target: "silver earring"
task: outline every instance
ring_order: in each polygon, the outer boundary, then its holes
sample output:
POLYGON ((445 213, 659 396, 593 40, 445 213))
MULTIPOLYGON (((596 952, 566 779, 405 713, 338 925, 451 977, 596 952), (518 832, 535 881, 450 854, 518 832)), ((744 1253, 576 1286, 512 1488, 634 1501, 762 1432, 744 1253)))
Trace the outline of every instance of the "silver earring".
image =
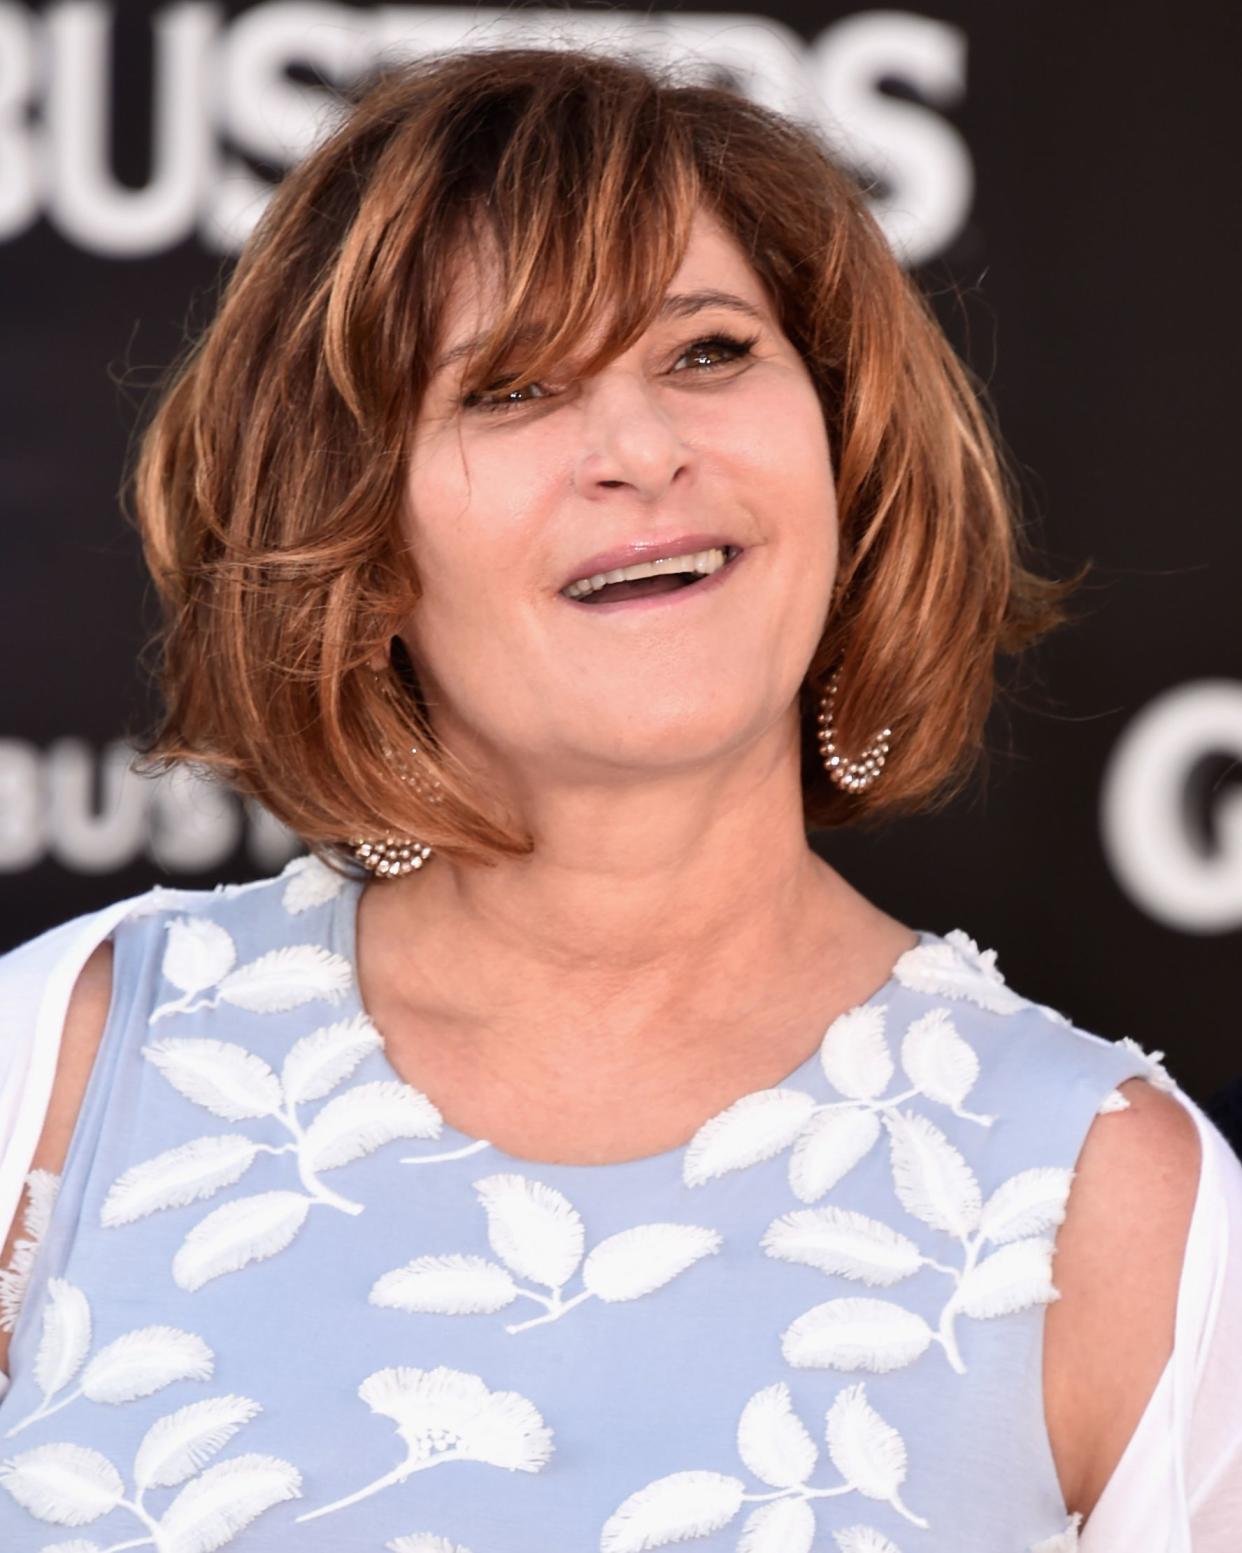
POLYGON ((818 739, 822 760, 828 776, 839 789, 854 793, 863 792, 871 786, 880 774, 890 747, 891 728, 884 728, 873 742, 862 751, 856 760, 849 760, 838 751, 833 738, 834 704, 838 689, 838 671, 834 671, 822 699, 818 719, 818 739))
MULTIPOLYGON (((409 837, 397 837, 390 834, 381 839, 367 838, 353 838, 351 845, 355 857, 367 869, 380 877, 395 877, 405 875, 422 868, 432 855, 432 849, 428 844, 409 837)), ((416 768, 402 776, 402 780, 415 786, 430 803, 440 803, 441 785, 437 779, 429 786, 416 768)), ((417 747, 411 747, 410 754, 418 758, 417 747)))

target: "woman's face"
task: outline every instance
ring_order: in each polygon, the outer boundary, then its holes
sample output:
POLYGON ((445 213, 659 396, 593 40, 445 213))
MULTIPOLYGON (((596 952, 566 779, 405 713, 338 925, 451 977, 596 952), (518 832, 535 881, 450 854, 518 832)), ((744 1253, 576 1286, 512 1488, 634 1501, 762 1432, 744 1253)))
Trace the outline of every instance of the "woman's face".
MULTIPOLYGON (((830 451, 818 396, 802 359, 773 317, 762 283, 733 239, 703 211, 669 293, 669 314, 593 376, 500 387, 480 403, 462 403, 461 362, 436 372, 419 413, 409 467, 405 529, 425 591, 402 632, 419 673, 438 737, 473 766, 481 756, 522 787, 554 780, 613 787, 643 777, 722 770, 766 739, 791 750, 798 689, 822 630, 836 566, 837 525, 830 451), (721 550, 732 559, 721 570, 689 585, 669 580, 675 567, 582 600, 563 591, 575 582, 645 561, 721 550), (742 352, 719 338, 755 341, 742 352)), ((489 276, 464 262, 447 313, 441 354, 488 327, 498 304, 489 276)))

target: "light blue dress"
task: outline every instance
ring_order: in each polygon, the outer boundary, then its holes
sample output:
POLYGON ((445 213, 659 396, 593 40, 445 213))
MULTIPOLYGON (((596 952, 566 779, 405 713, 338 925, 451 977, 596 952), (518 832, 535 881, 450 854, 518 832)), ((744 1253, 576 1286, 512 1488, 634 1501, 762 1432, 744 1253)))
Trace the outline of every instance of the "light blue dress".
POLYGON ((739 1098, 678 1149, 616 1165, 552 1165, 521 1159, 448 1126, 428 1098, 398 1076, 358 999, 353 930, 361 884, 301 858, 274 881, 193 894, 153 891, 116 931, 113 1005, 12 1339, 9 1388, 0 1404, 0 1550, 99 1553, 151 1546, 162 1553, 631 1553, 685 1543, 702 1553, 1059 1553, 1077 1540, 1056 1476, 1042 1404, 1042 1331, 1054 1287, 1053 1246, 1081 1146, 1097 1114, 1125 1113, 1117 1085, 1134 1076, 1172 1083, 1134 1041, 1108 1042, 1015 995, 969 937, 924 933, 871 998, 834 1021, 817 1049, 780 1084, 739 1098))

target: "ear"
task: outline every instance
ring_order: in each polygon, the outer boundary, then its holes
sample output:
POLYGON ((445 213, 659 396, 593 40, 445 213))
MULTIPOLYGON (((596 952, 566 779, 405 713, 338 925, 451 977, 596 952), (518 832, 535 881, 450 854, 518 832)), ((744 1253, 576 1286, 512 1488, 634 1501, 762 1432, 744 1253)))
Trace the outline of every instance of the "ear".
POLYGON ((392 657, 393 637, 390 636, 382 649, 378 647, 366 660, 368 668, 375 674, 383 674, 392 668, 392 657))

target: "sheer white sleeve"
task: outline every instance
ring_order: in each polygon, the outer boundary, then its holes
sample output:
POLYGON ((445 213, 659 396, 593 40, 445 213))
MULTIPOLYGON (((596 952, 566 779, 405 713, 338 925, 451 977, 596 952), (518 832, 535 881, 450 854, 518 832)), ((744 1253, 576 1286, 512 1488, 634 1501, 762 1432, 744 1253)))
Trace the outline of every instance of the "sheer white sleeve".
MULTIPOLYGON (((157 888, 64 923, 0 957, 0 1245, 13 1222, 43 1128, 53 1088, 65 1018, 74 984, 91 953, 127 916, 152 910, 174 909, 192 893, 157 888)), ((8 1318, 13 1319, 12 1297, 17 1284, 11 1277, 6 1284, 8 1318)), ((47 1203, 32 1196, 36 1224, 47 1203)), ((8 1388, 8 1378, 0 1371, 0 1397, 8 1388)))
POLYGON ((1242 1544, 1242 1165, 1219 1130, 1194 1102, 1179 1089, 1172 1091, 1194 1118, 1201 1140, 1202 1163, 1178 1295, 1173 1354, 1123 1455, 1079 1537, 1080 1553, 1236 1553, 1242 1544))

